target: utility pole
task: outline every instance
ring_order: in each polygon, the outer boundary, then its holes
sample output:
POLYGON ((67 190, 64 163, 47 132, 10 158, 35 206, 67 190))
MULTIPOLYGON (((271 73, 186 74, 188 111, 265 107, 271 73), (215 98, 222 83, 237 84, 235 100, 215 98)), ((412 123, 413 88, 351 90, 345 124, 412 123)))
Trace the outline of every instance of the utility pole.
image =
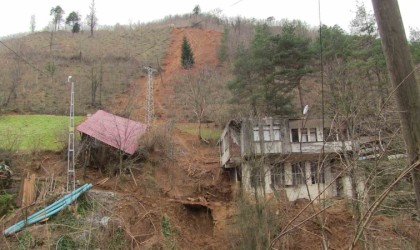
POLYGON ((73 76, 69 76, 67 82, 71 84, 70 106, 69 119, 69 124, 68 145, 68 151, 67 158, 68 162, 67 167, 67 177, 66 190, 67 192, 71 192, 75 190, 75 164, 74 137, 74 82, 71 80, 73 76))
MULTIPOLYGON (((408 153, 408 163, 411 165, 417 163, 420 159, 420 91, 415 78, 414 69, 402 20, 397 0, 372 0, 374 10, 382 43, 382 48, 385 55, 387 65, 394 88, 399 110, 399 114, 402 126, 402 131, 408 153)), ((412 171, 413 184, 417 202, 417 210, 420 215, 420 167, 418 164, 412 171)))
POLYGON ((156 72, 157 70, 152 68, 149 66, 143 68, 148 72, 148 83, 147 87, 146 106, 146 116, 147 124, 149 127, 152 123, 154 118, 154 109, 153 86, 153 72, 156 72))

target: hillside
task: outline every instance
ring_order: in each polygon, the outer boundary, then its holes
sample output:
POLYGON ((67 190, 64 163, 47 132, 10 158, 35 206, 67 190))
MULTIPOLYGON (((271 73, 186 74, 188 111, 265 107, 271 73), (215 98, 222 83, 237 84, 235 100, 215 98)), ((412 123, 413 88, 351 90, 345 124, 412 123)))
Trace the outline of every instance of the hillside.
POLYGON ((3 45, 0 49, 1 78, 0 83, 0 100, 3 112, 13 111, 18 112, 51 114, 66 114, 68 107, 69 94, 67 78, 71 74, 76 84, 75 105, 75 113, 83 115, 93 111, 98 107, 108 107, 114 95, 126 92, 128 87, 138 78, 144 74, 143 65, 156 65, 162 58, 169 43, 170 28, 154 28, 146 26, 140 26, 133 29, 126 27, 116 27, 112 30, 98 30, 92 38, 89 33, 74 34, 64 31, 52 32, 38 32, 18 38, 12 38, 5 41, 6 45, 17 52, 18 56, 14 54, 3 45))
MULTIPOLYGON (((112 209, 113 219, 123 228, 127 238, 134 237, 132 243, 148 248, 162 247, 165 243, 158 226, 166 215, 174 231, 173 242, 182 249, 192 248, 197 249, 221 249, 225 247, 226 220, 231 212, 231 199, 230 188, 225 175, 219 171, 217 147, 201 143, 198 139, 195 124, 187 123, 170 122, 169 113, 177 109, 173 101, 176 75, 184 71, 180 65, 180 45, 184 35, 190 40, 195 53, 197 64, 196 71, 209 66, 216 67, 218 62, 216 58, 217 50, 220 40, 220 33, 216 31, 184 28, 173 28, 167 41, 169 45, 161 64, 162 72, 155 76, 155 103, 157 116, 156 127, 157 133, 169 133, 163 137, 168 145, 158 150, 171 150, 170 156, 165 156, 165 152, 153 152, 150 160, 145 163, 136 164, 134 168, 136 183, 127 175, 111 178, 101 185, 94 187, 97 192, 114 191, 117 198, 114 205, 108 205, 107 209, 112 209), (196 199, 200 205, 189 208, 184 203, 196 199), (140 203, 143 210, 134 209, 140 203)), ((124 114, 140 121, 144 121, 144 111, 145 93, 147 78, 136 73, 131 77, 136 78, 128 85, 121 85, 127 89, 112 93, 112 98, 103 99, 102 107, 118 114, 124 114)), ((35 173, 38 177, 51 178, 53 173, 55 181, 64 182, 66 161, 57 153, 41 153, 28 162, 28 158, 15 160, 17 175, 23 175, 28 172, 35 173)), ((96 183, 104 178, 101 173, 89 168, 84 182, 96 183)), ((39 235, 38 229, 28 229, 29 234, 42 243, 39 249, 50 241, 39 235)), ((130 62, 113 59, 108 61, 117 66, 114 70, 131 64, 136 59, 133 55, 130 62)), ((107 206, 105 201, 93 195, 92 197, 99 206, 107 206)), ((63 66, 69 59, 66 55, 59 61, 63 66)), ((105 39, 98 34, 95 38, 87 38, 96 40, 105 39)), ((216 137, 219 132, 212 126, 206 129, 216 131, 216 137)), ((7 219, 7 226, 11 223, 15 219, 7 219)), ((86 111, 95 109, 86 105, 86 111)), ((50 237, 54 238, 60 236, 53 233, 50 237)), ((71 73, 76 80, 79 75, 71 73)), ((93 241, 97 241, 98 237, 93 237, 93 241)), ((214 143, 214 136, 209 138, 214 143)), ((109 77, 113 71, 106 73, 109 77)), ((17 244, 13 241, 6 244, 17 244)), ((141 59, 138 53, 136 58, 141 59)), ((79 104, 79 109, 84 107, 79 104)), ((64 38, 68 34, 62 34, 64 38)), ((92 52, 92 58, 96 58, 92 52)))
MULTIPOLYGON (((250 115, 249 106, 230 103, 232 92, 226 87, 232 79, 237 46, 248 46, 251 42, 256 24, 251 20, 224 23, 217 19, 208 18, 192 25, 189 17, 178 17, 160 22, 130 27, 115 26, 112 30, 98 30, 93 37, 61 31, 54 34, 51 44, 51 33, 43 32, 9 40, 5 43, 27 60, 31 66, 5 48, 0 46, 0 97, 2 113, 8 115, 4 126, 12 126, 8 121, 10 117, 28 113, 57 114, 68 114, 68 87, 65 83, 69 74, 76 82, 76 113, 83 116, 100 108, 145 123, 145 108, 148 78, 142 67, 150 66, 158 70, 153 76, 156 119, 145 137, 140 140, 139 156, 132 158, 126 155, 106 155, 106 161, 92 163, 83 169, 83 157, 77 159, 77 184, 91 183, 95 186, 74 205, 45 221, 31 226, 11 237, 0 237, 0 248, 19 249, 210 249, 260 249, 279 235, 278 241, 272 245, 273 249, 321 249, 324 243, 331 249, 347 249, 352 242, 361 214, 355 213, 369 207, 358 208, 359 200, 366 199, 370 206, 404 166, 403 159, 394 159, 373 167, 364 161, 355 160, 352 164, 360 168, 373 168, 370 190, 371 196, 346 199, 335 197, 314 204, 303 198, 289 202, 281 191, 261 200, 256 196, 243 195, 240 184, 230 170, 220 168, 221 144, 218 140, 223 126, 229 119, 250 115), (197 116, 189 96, 198 89, 202 91, 197 99, 206 99, 205 114, 200 121, 204 136, 199 138, 197 116), (194 67, 188 70, 181 67, 181 46, 184 36, 190 42, 195 59, 194 67), (217 56, 223 40, 223 24, 230 28, 228 59, 221 63, 217 56)), ((370 241, 361 240, 355 249, 415 249, 419 244, 419 224, 414 213, 413 196, 406 177, 395 189, 378 212, 374 214, 363 236, 370 241)), ((66 148, 41 152, 32 148, 28 152, 11 156, 17 180, 34 173, 39 178, 37 183, 39 199, 28 207, 14 208, 0 220, 4 229, 30 213, 57 199, 64 191, 67 162, 66 148)), ((315 70, 302 79, 303 96, 316 115, 320 114, 320 74, 315 70)), ((299 106, 297 89, 293 91, 293 106, 299 106)), ((344 168, 349 168, 347 159, 340 159, 344 168)), ((28 125, 23 124, 15 128, 23 132, 28 125)), ((358 93, 360 100, 368 96, 358 93)), ((66 139, 55 137, 65 143, 66 139)), ((278 33, 278 27, 271 27, 278 33)))

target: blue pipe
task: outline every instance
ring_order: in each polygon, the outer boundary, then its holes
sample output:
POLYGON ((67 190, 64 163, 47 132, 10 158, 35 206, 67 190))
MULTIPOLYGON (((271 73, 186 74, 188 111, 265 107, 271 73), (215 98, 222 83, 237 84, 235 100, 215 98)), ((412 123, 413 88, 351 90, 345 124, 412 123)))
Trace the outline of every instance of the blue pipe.
POLYGON ((86 184, 81 187, 77 189, 73 192, 69 194, 66 195, 60 199, 53 203, 47 207, 39 211, 25 219, 23 222, 32 220, 32 219, 36 218, 36 217, 49 212, 51 210, 57 207, 61 207, 66 200, 72 196, 76 195, 78 193, 83 189, 85 188, 86 184))
POLYGON ((37 212, 23 220, 8 228, 2 233, 5 235, 9 235, 16 232, 21 230, 24 227, 40 221, 50 217, 69 205, 70 204, 77 199, 80 195, 88 190, 92 187, 92 184, 85 184, 77 189, 71 193, 66 195, 60 199, 41 210, 37 212))
POLYGON ((88 185, 84 185, 73 192, 65 196, 64 197, 45 208, 28 217, 24 220, 21 221, 4 231, 4 234, 10 234, 16 232, 20 230, 26 225, 32 224, 39 221, 44 219, 48 217, 45 215, 52 215, 51 211, 55 211, 55 213, 59 211, 76 199, 78 196, 88 188, 88 185))
POLYGON ((65 196, 59 200, 47 207, 28 217, 27 219, 23 220, 5 231, 5 234, 10 234, 14 232, 16 232, 20 230, 26 225, 32 224, 39 221, 49 217, 59 211, 78 198, 79 195, 91 187, 88 185, 84 185, 84 186, 65 196))
POLYGON ((69 194, 68 194, 51 204, 47 207, 35 213, 27 218, 26 220, 28 220, 37 216, 44 212, 49 210, 55 207, 60 205, 67 199, 71 196, 77 194, 81 190, 88 184, 85 184, 77 189, 73 192, 69 194))

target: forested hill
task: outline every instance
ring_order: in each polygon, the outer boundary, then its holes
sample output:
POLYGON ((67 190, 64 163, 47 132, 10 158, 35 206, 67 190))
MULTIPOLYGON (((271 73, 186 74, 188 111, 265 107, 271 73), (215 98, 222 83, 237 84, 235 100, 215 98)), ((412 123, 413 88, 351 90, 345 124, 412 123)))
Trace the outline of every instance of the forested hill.
MULTIPOLYGON (((217 91, 228 94, 216 104, 226 112, 225 117, 233 116, 286 114, 299 115, 305 105, 309 105, 310 115, 321 116, 321 71, 319 29, 308 25, 298 20, 260 20, 239 18, 227 18, 203 13, 197 15, 171 16, 155 23, 124 26, 118 25, 95 31, 94 36, 88 31, 73 33, 69 30, 36 32, 3 41, 13 52, 4 46, 0 46, 0 99, 2 112, 66 114, 68 104, 68 86, 65 81, 70 74, 76 82, 76 113, 85 114, 98 108, 109 106, 114 98, 127 94, 134 81, 146 75, 143 66, 151 65, 160 70, 165 70, 162 60, 170 43, 170 32, 175 27, 190 27, 222 31, 221 45, 217 54, 225 85, 217 91)), ((322 26, 324 110, 330 116, 337 114, 348 115, 363 107, 367 116, 387 98, 390 86, 373 16, 359 6, 351 25, 351 34, 336 26, 322 26)), ((411 45, 415 62, 420 62, 420 32, 411 30, 411 45)), ((210 113, 208 119, 215 120, 210 113)))

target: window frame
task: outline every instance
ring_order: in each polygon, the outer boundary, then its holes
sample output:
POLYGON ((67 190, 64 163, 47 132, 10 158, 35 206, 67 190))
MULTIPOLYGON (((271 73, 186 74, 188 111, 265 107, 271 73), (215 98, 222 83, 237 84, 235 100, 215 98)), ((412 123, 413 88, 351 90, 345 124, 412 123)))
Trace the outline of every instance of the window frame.
POLYGON ((310 164, 310 176, 311 184, 325 184, 325 168, 320 168, 320 170, 318 173, 318 162, 314 161, 311 161, 310 164))
POLYGON ((316 127, 314 128, 309 128, 308 131, 308 142, 316 142, 318 141, 317 136, 317 129, 316 127), (313 141, 312 139, 313 137, 313 141))
POLYGON ((276 165, 275 163, 270 171, 271 179, 271 183, 273 187, 284 187, 286 186, 285 169, 285 165, 282 163, 277 163, 276 165))
POLYGON ((297 186, 305 184, 305 177, 304 173, 305 169, 305 165, 304 162, 293 162, 291 168, 292 180, 292 184, 293 186, 297 186))
POLYGON ((253 141, 256 142, 260 142, 259 129, 258 125, 257 127, 254 127, 253 130, 253 141))
POLYGON ((304 143, 309 142, 309 136, 308 131, 310 131, 306 128, 301 128, 300 131, 300 135, 301 133, 300 138, 301 142, 304 143), (303 139, 306 138, 305 140, 303 139))
POLYGON ((281 135, 281 126, 278 124, 273 124, 272 128, 273 134, 273 141, 281 141, 282 136, 281 135), (278 135, 277 139, 276 136, 276 135, 278 135))
POLYGON ((263 130, 263 141, 266 142, 270 142, 274 140, 272 140, 271 131, 271 126, 269 125, 264 125, 262 126, 263 130))
POLYGON ((292 128, 290 134, 291 132, 291 142, 294 143, 298 143, 300 142, 299 133, 299 129, 297 128, 292 128))
POLYGON ((258 168, 252 168, 250 172, 250 184, 252 188, 259 187, 264 187, 265 185, 265 177, 264 173, 261 175, 258 168))

